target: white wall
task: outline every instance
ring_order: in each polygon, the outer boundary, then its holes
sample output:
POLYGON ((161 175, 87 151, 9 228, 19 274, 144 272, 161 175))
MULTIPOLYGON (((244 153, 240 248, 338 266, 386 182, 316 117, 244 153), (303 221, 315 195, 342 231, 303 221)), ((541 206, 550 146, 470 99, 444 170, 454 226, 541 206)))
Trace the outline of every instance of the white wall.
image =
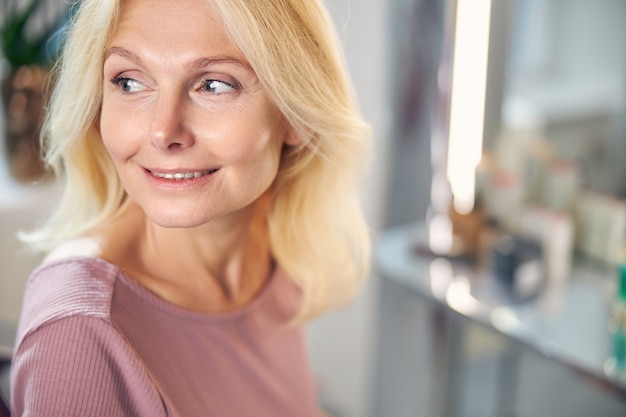
MULTIPOLYGON (((363 198, 369 220, 375 234, 380 227, 384 205, 382 199, 387 170, 386 159, 388 152, 388 137, 390 130, 390 115, 389 94, 393 83, 389 81, 387 51, 387 3, 383 0, 326 0, 325 2, 337 25, 347 61, 363 113, 373 129, 372 158, 368 177, 363 187, 363 198)), ((328 314, 309 325, 309 342, 312 365, 322 385, 322 397, 330 406, 337 417, 359 417, 368 415, 371 402, 371 384, 374 368, 374 339, 376 304, 376 277, 370 276, 367 284, 356 300, 346 309, 328 314)))
POLYGON ((21 309, 23 292, 26 281, 31 271, 40 263, 42 256, 26 250, 18 240, 16 236, 18 231, 32 228, 38 219, 42 217, 44 211, 50 208, 56 198, 55 191, 51 185, 36 187, 15 184, 4 177, 0 181, 0 321, 11 324, 17 323, 21 309))
MULTIPOLYGON (((16 237, 18 231, 32 228, 45 211, 50 209, 57 197, 57 191, 52 184, 38 185, 17 183, 9 175, 4 146, 4 140, 0 140, 0 321, 12 325, 17 324, 22 303, 23 290, 28 276, 32 270, 41 260, 41 255, 36 255, 25 250, 16 237)), ((4 117, 0 116, 0 132, 4 132, 4 117)), ((0 101, 0 115, 4 115, 4 110, 0 101)))

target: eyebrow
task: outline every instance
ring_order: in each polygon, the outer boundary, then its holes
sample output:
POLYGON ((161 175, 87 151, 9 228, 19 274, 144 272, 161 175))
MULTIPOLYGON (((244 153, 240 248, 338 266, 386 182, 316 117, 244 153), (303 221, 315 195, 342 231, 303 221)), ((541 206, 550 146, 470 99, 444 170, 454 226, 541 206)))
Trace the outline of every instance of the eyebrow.
MULTIPOLYGON (((205 57, 199 58, 186 65, 187 68, 192 71, 201 69, 220 63, 231 63, 242 67, 248 70, 252 71, 252 67, 246 62, 230 56, 224 55, 225 56, 205 57)), ((133 62, 138 65, 143 66, 141 58, 136 54, 121 47, 114 46, 105 50, 104 59, 105 62, 111 55, 119 55, 133 62)))

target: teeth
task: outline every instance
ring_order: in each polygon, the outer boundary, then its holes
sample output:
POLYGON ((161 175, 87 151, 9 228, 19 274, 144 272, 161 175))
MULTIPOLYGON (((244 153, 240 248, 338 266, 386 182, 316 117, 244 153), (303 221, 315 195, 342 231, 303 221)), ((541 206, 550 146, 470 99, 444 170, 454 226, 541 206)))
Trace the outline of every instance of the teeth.
POLYGON ((169 173, 165 173, 151 172, 151 174, 157 177, 166 179, 175 180, 181 180, 185 179, 198 178, 211 173, 216 172, 215 168, 214 170, 204 171, 187 172, 169 173))

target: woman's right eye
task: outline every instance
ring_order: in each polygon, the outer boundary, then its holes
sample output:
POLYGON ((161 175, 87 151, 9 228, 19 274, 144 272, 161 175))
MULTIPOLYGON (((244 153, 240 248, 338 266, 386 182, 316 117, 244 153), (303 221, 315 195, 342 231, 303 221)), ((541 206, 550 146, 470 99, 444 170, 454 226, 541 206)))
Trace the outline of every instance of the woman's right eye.
POLYGON ((124 93, 134 93, 142 91, 146 88, 142 83, 136 80, 129 78, 121 77, 117 77, 111 80, 114 85, 118 86, 120 90, 124 93))

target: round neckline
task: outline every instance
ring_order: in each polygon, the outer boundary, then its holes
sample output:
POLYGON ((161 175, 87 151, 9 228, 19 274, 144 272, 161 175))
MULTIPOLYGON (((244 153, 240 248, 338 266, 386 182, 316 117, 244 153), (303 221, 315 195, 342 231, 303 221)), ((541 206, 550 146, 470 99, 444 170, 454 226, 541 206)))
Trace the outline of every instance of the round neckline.
POLYGON ((275 263, 271 272, 261 287, 253 297, 244 305, 236 309, 222 312, 208 313, 190 310, 175 304, 161 297, 132 278, 117 265, 98 257, 82 255, 79 255, 53 261, 49 264, 86 260, 103 264, 114 270, 117 279, 143 300, 147 302, 156 308, 168 314, 189 320, 210 322, 217 321, 225 321, 234 320, 248 314, 255 309, 271 293, 271 289, 275 284, 280 273, 280 269, 275 263))

